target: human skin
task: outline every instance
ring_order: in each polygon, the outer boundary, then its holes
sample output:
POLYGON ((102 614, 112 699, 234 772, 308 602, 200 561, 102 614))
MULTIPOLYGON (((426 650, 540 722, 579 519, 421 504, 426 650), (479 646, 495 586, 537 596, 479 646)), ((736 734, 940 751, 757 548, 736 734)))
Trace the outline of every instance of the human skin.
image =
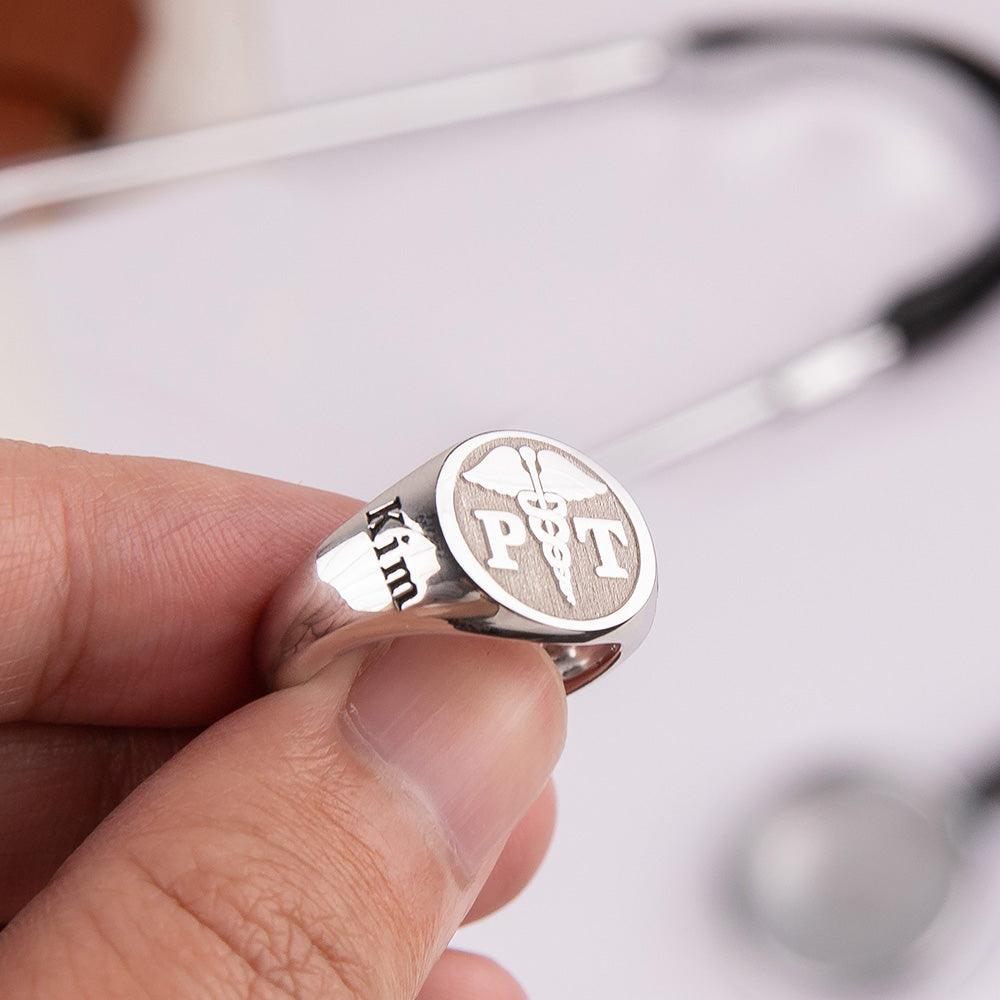
POLYGON ((263 691, 253 658, 256 626, 276 587, 358 504, 342 496, 189 463, 99 455, 0 441, 0 922, 0 995, 9 1000, 79 998, 348 998, 352 1000, 514 1000, 524 995, 510 974, 483 957, 446 950, 456 927, 504 905, 526 885, 545 853, 555 818, 550 775, 565 737, 565 697, 553 664, 533 645, 454 637, 396 642, 374 663, 360 651, 333 662, 306 684, 272 694, 263 691))

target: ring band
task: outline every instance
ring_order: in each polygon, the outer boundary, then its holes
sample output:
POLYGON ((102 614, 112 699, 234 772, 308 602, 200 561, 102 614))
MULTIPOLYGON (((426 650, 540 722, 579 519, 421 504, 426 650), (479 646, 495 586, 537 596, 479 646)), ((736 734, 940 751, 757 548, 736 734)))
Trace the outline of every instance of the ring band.
POLYGON ((650 534, 634 501, 614 479, 574 449, 553 440, 524 432, 498 431, 472 437, 425 464, 340 526, 280 590, 265 615, 261 637, 265 677, 274 689, 303 682, 344 651, 407 635, 457 632, 541 643, 551 655, 569 692, 583 686, 638 647, 652 624, 656 597, 656 561, 650 534))

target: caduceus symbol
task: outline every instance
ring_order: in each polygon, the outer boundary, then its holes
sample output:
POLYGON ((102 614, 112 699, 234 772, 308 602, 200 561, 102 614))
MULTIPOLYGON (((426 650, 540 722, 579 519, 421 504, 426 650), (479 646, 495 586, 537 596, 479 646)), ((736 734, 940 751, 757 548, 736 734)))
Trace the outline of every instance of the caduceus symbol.
POLYGON ((463 478, 491 490, 516 499, 527 520, 529 529, 537 541, 561 591, 571 605, 576 604, 571 575, 572 558, 568 543, 571 537, 566 505, 570 501, 581 501, 606 492, 607 486, 586 474, 557 452, 547 449, 536 452, 534 448, 523 446, 516 450, 511 446, 502 445, 494 448, 474 467, 463 474, 463 478))

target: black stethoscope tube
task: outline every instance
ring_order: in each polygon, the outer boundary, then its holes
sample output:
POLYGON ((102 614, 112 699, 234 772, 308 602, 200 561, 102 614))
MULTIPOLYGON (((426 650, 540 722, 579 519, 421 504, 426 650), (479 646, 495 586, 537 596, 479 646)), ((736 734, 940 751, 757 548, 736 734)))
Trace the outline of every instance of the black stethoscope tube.
MULTIPOLYGON (((694 52, 717 53, 733 50, 815 43, 890 51, 928 62, 971 85, 987 101, 1000 132, 1000 75, 986 61, 957 46, 898 28, 802 21, 776 21, 695 30, 689 37, 689 46, 694 52)), ((900 331, 910 352, 935 341, 966 317, 1000 286, 1000 229, 958 263, 898 297, 878 319, 900 331)))

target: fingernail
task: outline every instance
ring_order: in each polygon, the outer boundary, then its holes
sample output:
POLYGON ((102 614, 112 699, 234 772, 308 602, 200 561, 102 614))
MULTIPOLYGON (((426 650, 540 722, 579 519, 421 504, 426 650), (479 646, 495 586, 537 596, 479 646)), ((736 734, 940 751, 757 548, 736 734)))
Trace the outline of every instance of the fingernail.
POLYGON ((531 644, 456 637, 441 639, 407 639, 397 641, 353 683, 345 715, 350 728, 385 765, 429 807, 453 848, 460 871, 471 879, 497 854, 514 826, 541 791, 561 751, 565 734, 565 695, 553 665, 541 649, 531 644))

